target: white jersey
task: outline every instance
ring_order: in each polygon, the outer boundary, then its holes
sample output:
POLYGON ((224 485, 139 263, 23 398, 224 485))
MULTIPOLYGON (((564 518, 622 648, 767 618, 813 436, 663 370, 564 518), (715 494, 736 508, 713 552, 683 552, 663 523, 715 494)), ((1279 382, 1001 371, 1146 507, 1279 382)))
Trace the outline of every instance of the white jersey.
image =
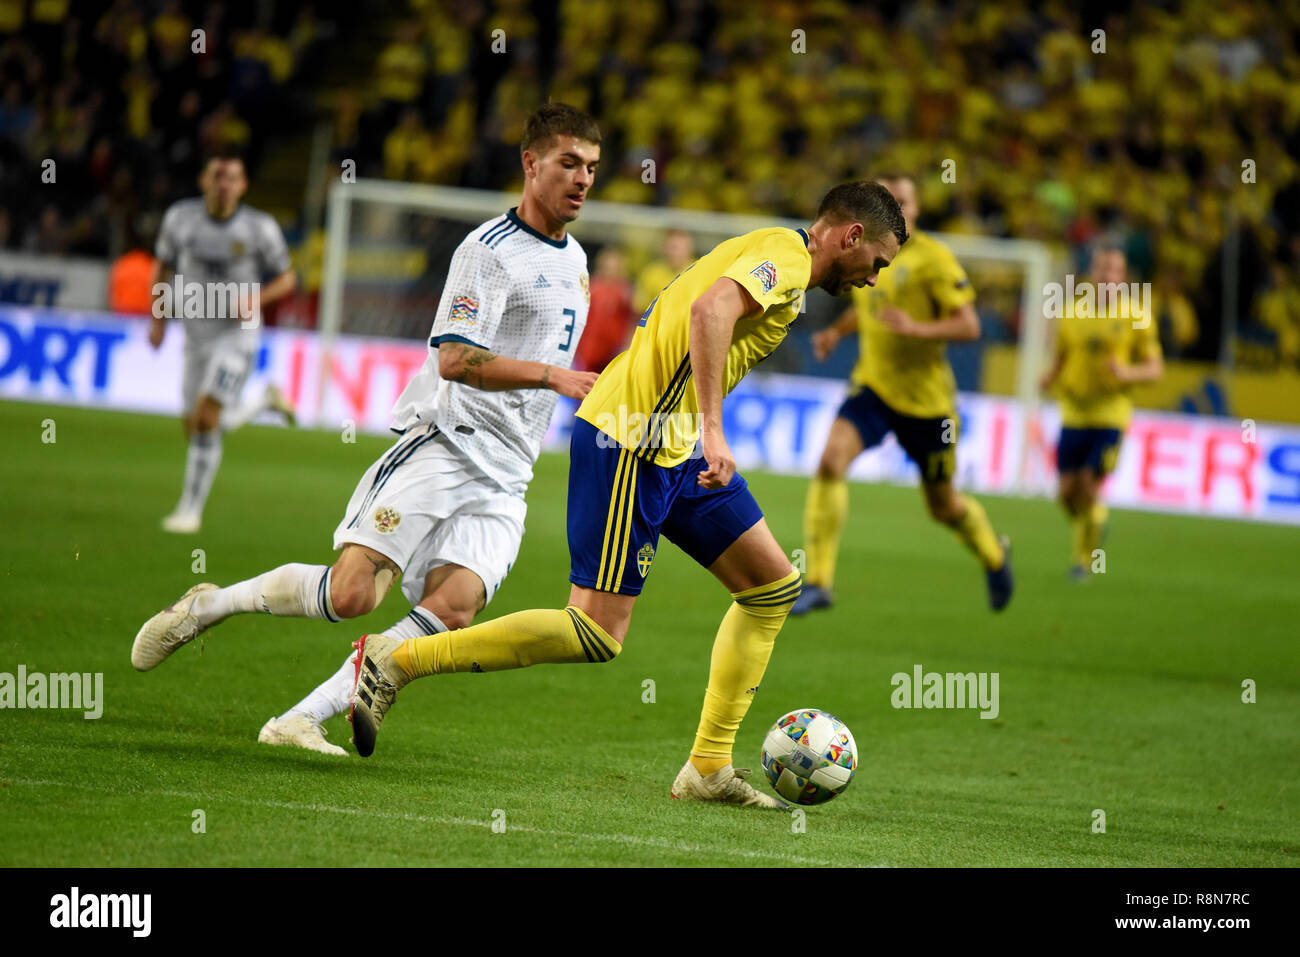
MULTIPOLYGON (((288 270, 292 264, 283 234, 272 216, 242 203, 226 220, 214 219, 208 212, 203 197, 180 200, 170 206, 164 216, 156 244, 156 257, 179 277, 183 289, 193 282, 207 290, 211 284, 240 283, 259 284, 288 270)), ((184 319, 187 342, 202 344, 227 335, 238 337, 247 348, 255 348, 258 334, 256 324, 244 329, 235 309, 225 308, 220 315, 189 316, 184 319)), ((185 315, 180 308, 174 308, 175 315, 185 315)))
POLYGON ((450 343, 467 343, 505 357, 569 368, 588 316, 589 282, 585 252, 573 237, 553 241, 522 221, 514 209, 473 229, 455 251, 429 338, 429 353, 420 371, 410 381, 393 408, 393 429, 401 433, 419 424, 433 423, 477 466, 505 489, 522 496, 529 481, 558 397, 550 388, 486 391, 440 377, 438 360, 439 348, 450 343))

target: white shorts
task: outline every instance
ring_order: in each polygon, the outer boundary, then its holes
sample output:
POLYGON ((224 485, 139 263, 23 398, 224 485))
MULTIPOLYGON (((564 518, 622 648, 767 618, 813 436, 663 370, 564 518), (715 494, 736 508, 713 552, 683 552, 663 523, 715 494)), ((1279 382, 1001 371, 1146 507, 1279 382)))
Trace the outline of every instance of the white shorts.
POLYGON ((193 413, 200 395, 210 395, 225 408, 237 404, 254 362, 255 350, 232 336, 223 336, 213 340, 194 342, 187 337, 184 350, 184 364, 182 376, 183 414, 193 413))
POLYGON ((465 567, 479 575, 489 603, 517 557, 524 530, 525 500, 500 488, 433 425, 409 431, 367 470, 357 487, 333 536, 336 550, 348 542, 366 546, 386 556, 404 571, 402 592, 414 606, 424 597, 424 580, 431 570, 447 563, 465 567))

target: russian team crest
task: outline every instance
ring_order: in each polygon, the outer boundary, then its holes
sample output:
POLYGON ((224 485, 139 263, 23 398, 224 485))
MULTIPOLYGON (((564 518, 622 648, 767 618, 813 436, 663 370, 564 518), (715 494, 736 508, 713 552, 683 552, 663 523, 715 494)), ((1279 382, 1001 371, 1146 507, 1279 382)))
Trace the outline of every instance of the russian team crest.
POLYGON ((374 525, 377 531, 383 534, 389 534, 395 531, 401 522, 401 514, 391 507, 382 507, 377 509, 374 515, 374 525))
POLYGON ((589 280, 588 274, 584 272, 580 275, 579 280, 586 301, 589 305, 590 301, 589 280))
POLYGON ((649 543, 645 543, 640 549, 637 554, 638 569, 642 580, 647 576, 654 558, 654 549, 649 543))
POLYGON ((777 273, 775 265, 772 261, 768 260, 751 270, 750 274, 759 280, 763 288, 764 293, 771 292, 775 286, 777 281, 777 273))

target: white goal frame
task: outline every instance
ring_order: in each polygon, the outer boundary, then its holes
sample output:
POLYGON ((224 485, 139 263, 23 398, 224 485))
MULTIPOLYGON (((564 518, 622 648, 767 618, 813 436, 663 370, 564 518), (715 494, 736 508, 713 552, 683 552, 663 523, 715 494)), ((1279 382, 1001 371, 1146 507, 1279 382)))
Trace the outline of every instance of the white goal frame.
MULTIPOLYGON (((455 216, 476 224, 519 204, 519 194, 363 178, 351 183, 335 182, 329 191, 326 221, 327 235, 322 275, 318 327, 321 336, 322 362, 327 362, 342 325, 343 286, 353 203, 383 204, 455 216)), ((1042 309, 1045 288, 1054 268, 1049 247, 1038 241, 937 233, 933 235, 949 247, 960 261, 963 257, 1017 263, 1024 270, 1020 299, 1021 317, 1016 396, 1022 407, 1022 434, 1013 490, 1024 495, 1029 448, 1027 439, 1030 423, 1038 421, 1040 402, 1038 384, 1045 365, 1048 327, 1042 309)), ((724 238, 771 226, 803 227, 808 224, 798 220, 588 200, 572 230, 579 239, 594 226, 599 231, 619 230, 662 231, 675 228, 724 238)), ((322 374, 318 408, 323 407, 326 377, 322 374)))

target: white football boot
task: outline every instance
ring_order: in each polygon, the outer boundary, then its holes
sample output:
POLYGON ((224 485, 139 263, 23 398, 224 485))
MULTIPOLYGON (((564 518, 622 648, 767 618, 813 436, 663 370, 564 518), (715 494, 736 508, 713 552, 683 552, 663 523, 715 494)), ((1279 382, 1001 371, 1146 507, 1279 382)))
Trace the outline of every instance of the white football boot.
POLYGON ((133 666, 140 671, 147 671, 157 666, 178 648, 192 640, 205 630, 191 612, 195 598, 200 592, 218 589, 217 585, 210 583, 202 583, 192 587, 171 606, 150 618, 138 632, 133 644, 131 658, 133 666))
POLYGON ((327 731, 304 714, 293 714, 283 720, 273 716, 262 728, 258 737, 259 743, 298 747, 327 754, 346 756, 347 752, 341 747, 328 743, 324 738, 327 731))
POLYGON ((675 799, 723 802, 746 806, 789 811, 791 806, 780 800, 759 791, 743 779, 751 773, 749 769, 735 769, 730 763, 707 777, 703 776, 689 759, 674 781, 670 794, 675 799))
POLYGON ((201 514, 192 512, 182 512, 178 510, 163 518, 161 524, 162 529, 167 532, 181 534, 194 534, 199 532, 201 527, 201 514))
POLYGON ((357 682, 354 687, 349 719, 353 727, 353 742, 360 756, 367 757, 373 753, 379 728, 395 698, 398 690, 411 680, 392 659, 392 652, 404 642, 381 634, 364 635, 354 646, 359 650, 356 656, 357 682))

